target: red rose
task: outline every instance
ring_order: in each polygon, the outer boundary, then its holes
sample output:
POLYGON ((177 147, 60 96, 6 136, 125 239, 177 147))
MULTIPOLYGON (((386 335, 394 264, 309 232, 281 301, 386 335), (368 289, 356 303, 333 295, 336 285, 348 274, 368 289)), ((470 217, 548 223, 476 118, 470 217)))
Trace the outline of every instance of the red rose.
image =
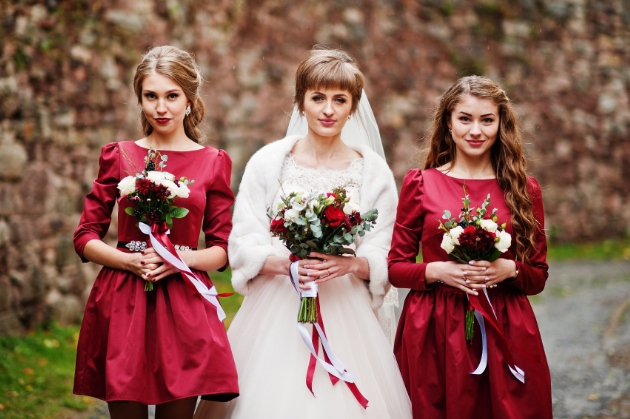
POLYGON ((141 195, 145 195, 149 194, 152 182, 147 179, 138 179, 136 182, 136 188, 141 195))
POLYGON ((327 197, 332 197, 336 200, 337 200, 337 196, 333 193, 328 192, 327 195, 327 197))
POLYGON ((275 233, 278 234, 282 234, 287 231, 287 229, 284 225, 284 220, 282 219, 272 219, 270 227, 270 231, 275 233))
POLYGON ((331 227, 336 227, 340 225, 343 221, 345 215, 342 210, 336 207, 332 206, 328 206, 324 211, 324 215, 326 220, 331 227))

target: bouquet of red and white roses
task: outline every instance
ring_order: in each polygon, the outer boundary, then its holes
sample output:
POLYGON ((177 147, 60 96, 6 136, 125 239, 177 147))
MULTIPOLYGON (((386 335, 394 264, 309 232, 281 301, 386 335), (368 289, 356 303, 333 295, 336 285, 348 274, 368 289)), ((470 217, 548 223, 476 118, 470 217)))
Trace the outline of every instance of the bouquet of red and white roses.
MULTIPOLYGON (((162 230, 170 229, 174 218, 183 218, 189 213, 188 209, 175 206, 173 202, 178 198, 189 198, 190 191, 187 185, 194 183, 194 180, 189 180, 184 177, 177 179, 170 173, 163 171, 168 159, 167 155, 162 154, 158 151, 150 149, 145 159, 145 168, 141 171, 123 178, 118 185, 121 195, 125 196, 133 205, 124 209, 128 215, 138 218, 140 222, 152 226, 162 224, 166 226, 162 230)), ((153 282, 146 282, 145 291, 153 291, 153 282)))
MULTIPOLYGON (((490 204, 490 195, 489 193, 481 206, 475 209, 470 208, 470 200, 464 185, 464 198, 462 199, 463 207, 458 220, 451 217, 450 211, 445 210, 442 217, 446 222, 439 221, 439 228, 445 232, 443 238, 441 246, 451 257, 459 262, 467 264, 474 260, 484 260, 492 262, 509 249, 511 242, 511 236, 505 229, 507 223, 498 224, 497 211, 496 207, 487 218, 487 209, 490 204)), ((472 340, 473 334, 474 317, 473 310, 469 308, 466 314, 466 340, 472 340)))
MULTIPOLYGON (((359 211, 359 206, 348 198, 346 190, 342 187, 337 187, 332 192, 324 193, 317 191, 309 193, 293 192, 283 197, 276 212, 269 210, 268 215, 271 221, 270 230, 272 235, 281 239, 292 254, 300 258, 305 258, 312 252, 317 252, 334 255, 345 254, 355 255, 354 250, 347 247, 355 242, 357 236, 363 236, 375 223, 378 216, 378 209, 373 209, 362 214, 359 211)), ((298 321, 304 323, 317 323, 317 314, 313 297, 302 297, 298 321)))

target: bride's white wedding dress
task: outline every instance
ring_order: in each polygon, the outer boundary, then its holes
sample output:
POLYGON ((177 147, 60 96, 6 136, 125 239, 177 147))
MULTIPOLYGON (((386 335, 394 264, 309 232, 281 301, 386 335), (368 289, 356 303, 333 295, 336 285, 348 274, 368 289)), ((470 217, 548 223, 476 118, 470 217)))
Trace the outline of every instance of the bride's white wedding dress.
MULTIPOLYGON (((288 276, 259 276, 249 283, 249 292, 228 331, 239 377, 240 397, 228 403, 200 402, 195 419, 237 418, 242 419, 351 419, 355 418, 392 419, 411 418, 410 402, 390 345, 371 306, 370 293, 364 280, 348 275, 320 284, 319 291, 321 310, 327 336, 335 354, 356 377, 356 383, 360 391, 369 401, 368 409, 363 409, 343 381, 333 386, 326 371, 317 363, 313 384, 314 397, 306 387, 306 375, 310 353, 299 335, 296 324, 299 298, 288 276)), ((346 170, 338 171, 300 167, 288 153, 282 163, 281 186, 276 194, 275 203, 280 203, 280 194, 288 194, 293 191, 329 191, 338 186, 345 186, 353 202, 361 202, 362 181, 365 163, 363 158, 355 159, 346 170)), ((288 256, 289 252, 279 240, 272 238, 274 255, 288 256)))

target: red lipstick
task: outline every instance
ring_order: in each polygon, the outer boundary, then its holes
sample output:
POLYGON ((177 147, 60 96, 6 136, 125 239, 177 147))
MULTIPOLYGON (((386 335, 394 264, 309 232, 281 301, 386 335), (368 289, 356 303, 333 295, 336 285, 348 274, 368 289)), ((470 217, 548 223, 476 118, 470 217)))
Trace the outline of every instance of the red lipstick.
POLYGON ((319 119, 318 121, 324 126, 328 127, 334 125, 336 121, 331 119, 319 119))
POLYGON ((162 125, 166 124, 171 120, 168 118, 155 118, 155 120, 158 124, 162 125))

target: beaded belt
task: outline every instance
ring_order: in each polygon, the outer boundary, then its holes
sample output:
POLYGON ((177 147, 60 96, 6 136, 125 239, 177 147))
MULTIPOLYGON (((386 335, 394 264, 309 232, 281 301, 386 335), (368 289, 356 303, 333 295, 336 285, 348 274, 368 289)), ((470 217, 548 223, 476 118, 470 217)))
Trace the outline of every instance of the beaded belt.
MULTIPOLYGON (((118 248, 126 248, 132 252, 139 252, 144 250, 148 247, 147 242, 143 241, 132 241, 126 242, 120 241, 116 244, 118 248)), ((174 244, 174 248, 177 250, 184 251, 197 250, 197 248, 192 248, 189 246, 174 244)))

